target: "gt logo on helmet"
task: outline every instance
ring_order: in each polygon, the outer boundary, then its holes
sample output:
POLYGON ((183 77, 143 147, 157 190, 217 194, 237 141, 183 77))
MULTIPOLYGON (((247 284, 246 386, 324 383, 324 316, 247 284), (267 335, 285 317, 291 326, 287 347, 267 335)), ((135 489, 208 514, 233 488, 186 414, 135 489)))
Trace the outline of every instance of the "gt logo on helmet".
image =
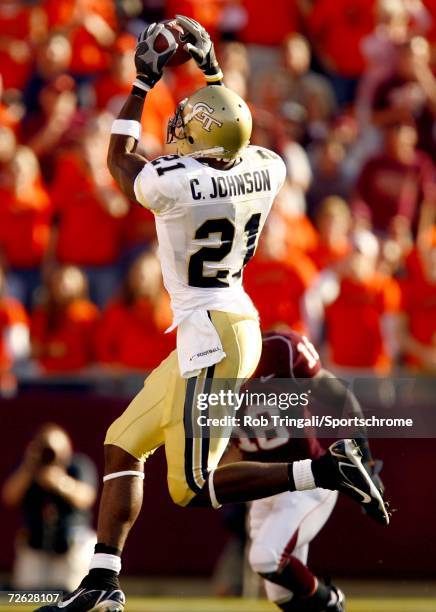
POLYGON ((214 109, 206 104, 207 103, 199 102, 194 105, 194 106, 189 118, 190 119, 194 119, 202 123, 202 128, 209 132, 211 131, 212 124, 216 124, 218 127, 222 127, 223 123, 212 117, 212 113, 214 113, 214 109))

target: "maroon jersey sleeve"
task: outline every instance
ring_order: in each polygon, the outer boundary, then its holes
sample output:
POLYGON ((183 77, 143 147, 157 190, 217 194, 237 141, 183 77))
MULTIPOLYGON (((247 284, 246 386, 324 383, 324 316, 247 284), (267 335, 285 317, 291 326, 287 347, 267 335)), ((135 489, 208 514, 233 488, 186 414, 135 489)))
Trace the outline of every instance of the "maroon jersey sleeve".
POLYGON ((276 333, 272 332, 265 334, 263 338, 262 355, 257 368, 253 376, 255 378, 268 377, 274 375, 275 378, 312 378, 319 372, 321 365, 319 356, 314 346, 306 337, 292 331, 287 333, 276 333))

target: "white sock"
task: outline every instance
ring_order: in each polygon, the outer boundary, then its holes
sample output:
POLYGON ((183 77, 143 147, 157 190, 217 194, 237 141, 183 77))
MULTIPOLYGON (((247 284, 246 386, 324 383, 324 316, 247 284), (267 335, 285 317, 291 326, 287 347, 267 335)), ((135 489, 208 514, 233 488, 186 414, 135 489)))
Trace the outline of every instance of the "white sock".
POLYGON ((292 467, 293 471, 293 476, 295 484, 296 490, 299 491, 310 490, 316 488, 315 482, 311 467, 312 460, 307 459, 295 462, 294 462, 292 467))
POLYGON ((119 556, 110 554, 102 553, 95 553, 92 558, 90 566, 90 569, 107 569, 115 572, 119 574, 121 570, 121 559, 119 556))

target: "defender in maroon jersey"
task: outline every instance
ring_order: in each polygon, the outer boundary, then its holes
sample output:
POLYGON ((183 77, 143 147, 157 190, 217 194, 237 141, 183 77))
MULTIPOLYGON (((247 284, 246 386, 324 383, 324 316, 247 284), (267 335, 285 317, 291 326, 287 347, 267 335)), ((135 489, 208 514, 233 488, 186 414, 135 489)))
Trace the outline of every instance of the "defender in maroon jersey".
MULTIPOLYGON (((252 502, 249 517, 249 526, 251 541, 249 560, 252 568, 264 578, 268 598, 284 611, 343 612, 345 603, 344 594, 334 586, 327 586, 319 582, 306 565, 309 545, 327 521, 336 503, 337 492, 318 488, 310 491, 288 492, 252 502)), ((270 332, 264 336, 261 360, 253 376, 255 392, 262 388, 267 393, 281 391, 279 379, 291 380, 295 389, 303 387, 309 378, 311 393, 335 416, 362 416, 361 408, 356 397, 343 383, 322 367, 317 351, 307 337, 292 331, 285 333, 270 332)), ((259 461, 308 460, 320 457, 324 450, 313 429, 308 429, 296 436, 293 428, 280 425, 274 428, 263 428, 243 427, 241 435, 234 440, 234 447, 231 453, 238 453, 243 460, 259 461)), ((374 467, 365 431, 359 429, 356 433, 363 456, 363 460, 377 487, 384 488, 379 478, 374 472, 374 467)), ((263 415, 281 412, 277 408, 261 404, 244 407, 245 414, 259 417, 263 415)), ((310 416, 309 409, 300 409, 300 416, 310 416)))

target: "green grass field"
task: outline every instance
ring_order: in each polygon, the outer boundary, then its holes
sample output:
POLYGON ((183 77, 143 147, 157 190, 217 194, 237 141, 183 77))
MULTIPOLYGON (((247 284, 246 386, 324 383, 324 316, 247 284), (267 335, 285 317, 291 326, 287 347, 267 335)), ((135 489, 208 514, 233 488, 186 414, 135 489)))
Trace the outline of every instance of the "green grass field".
MULTIPOLYGON (((126 612, 271 612, 277 608, 263 600, 239 599, 195 598, 141 598, 133 597, 128 599, 126 612)), ((432 599, 411 598, 393 599, 381 599, 360 598, 347 600, 347 612, 436 612, 436 601, 432 599)), ((35 608, 31 606, 2 604, 0 608, 0 612, 10 612, 14 610, 22 612, 30 612, 35 608)))

